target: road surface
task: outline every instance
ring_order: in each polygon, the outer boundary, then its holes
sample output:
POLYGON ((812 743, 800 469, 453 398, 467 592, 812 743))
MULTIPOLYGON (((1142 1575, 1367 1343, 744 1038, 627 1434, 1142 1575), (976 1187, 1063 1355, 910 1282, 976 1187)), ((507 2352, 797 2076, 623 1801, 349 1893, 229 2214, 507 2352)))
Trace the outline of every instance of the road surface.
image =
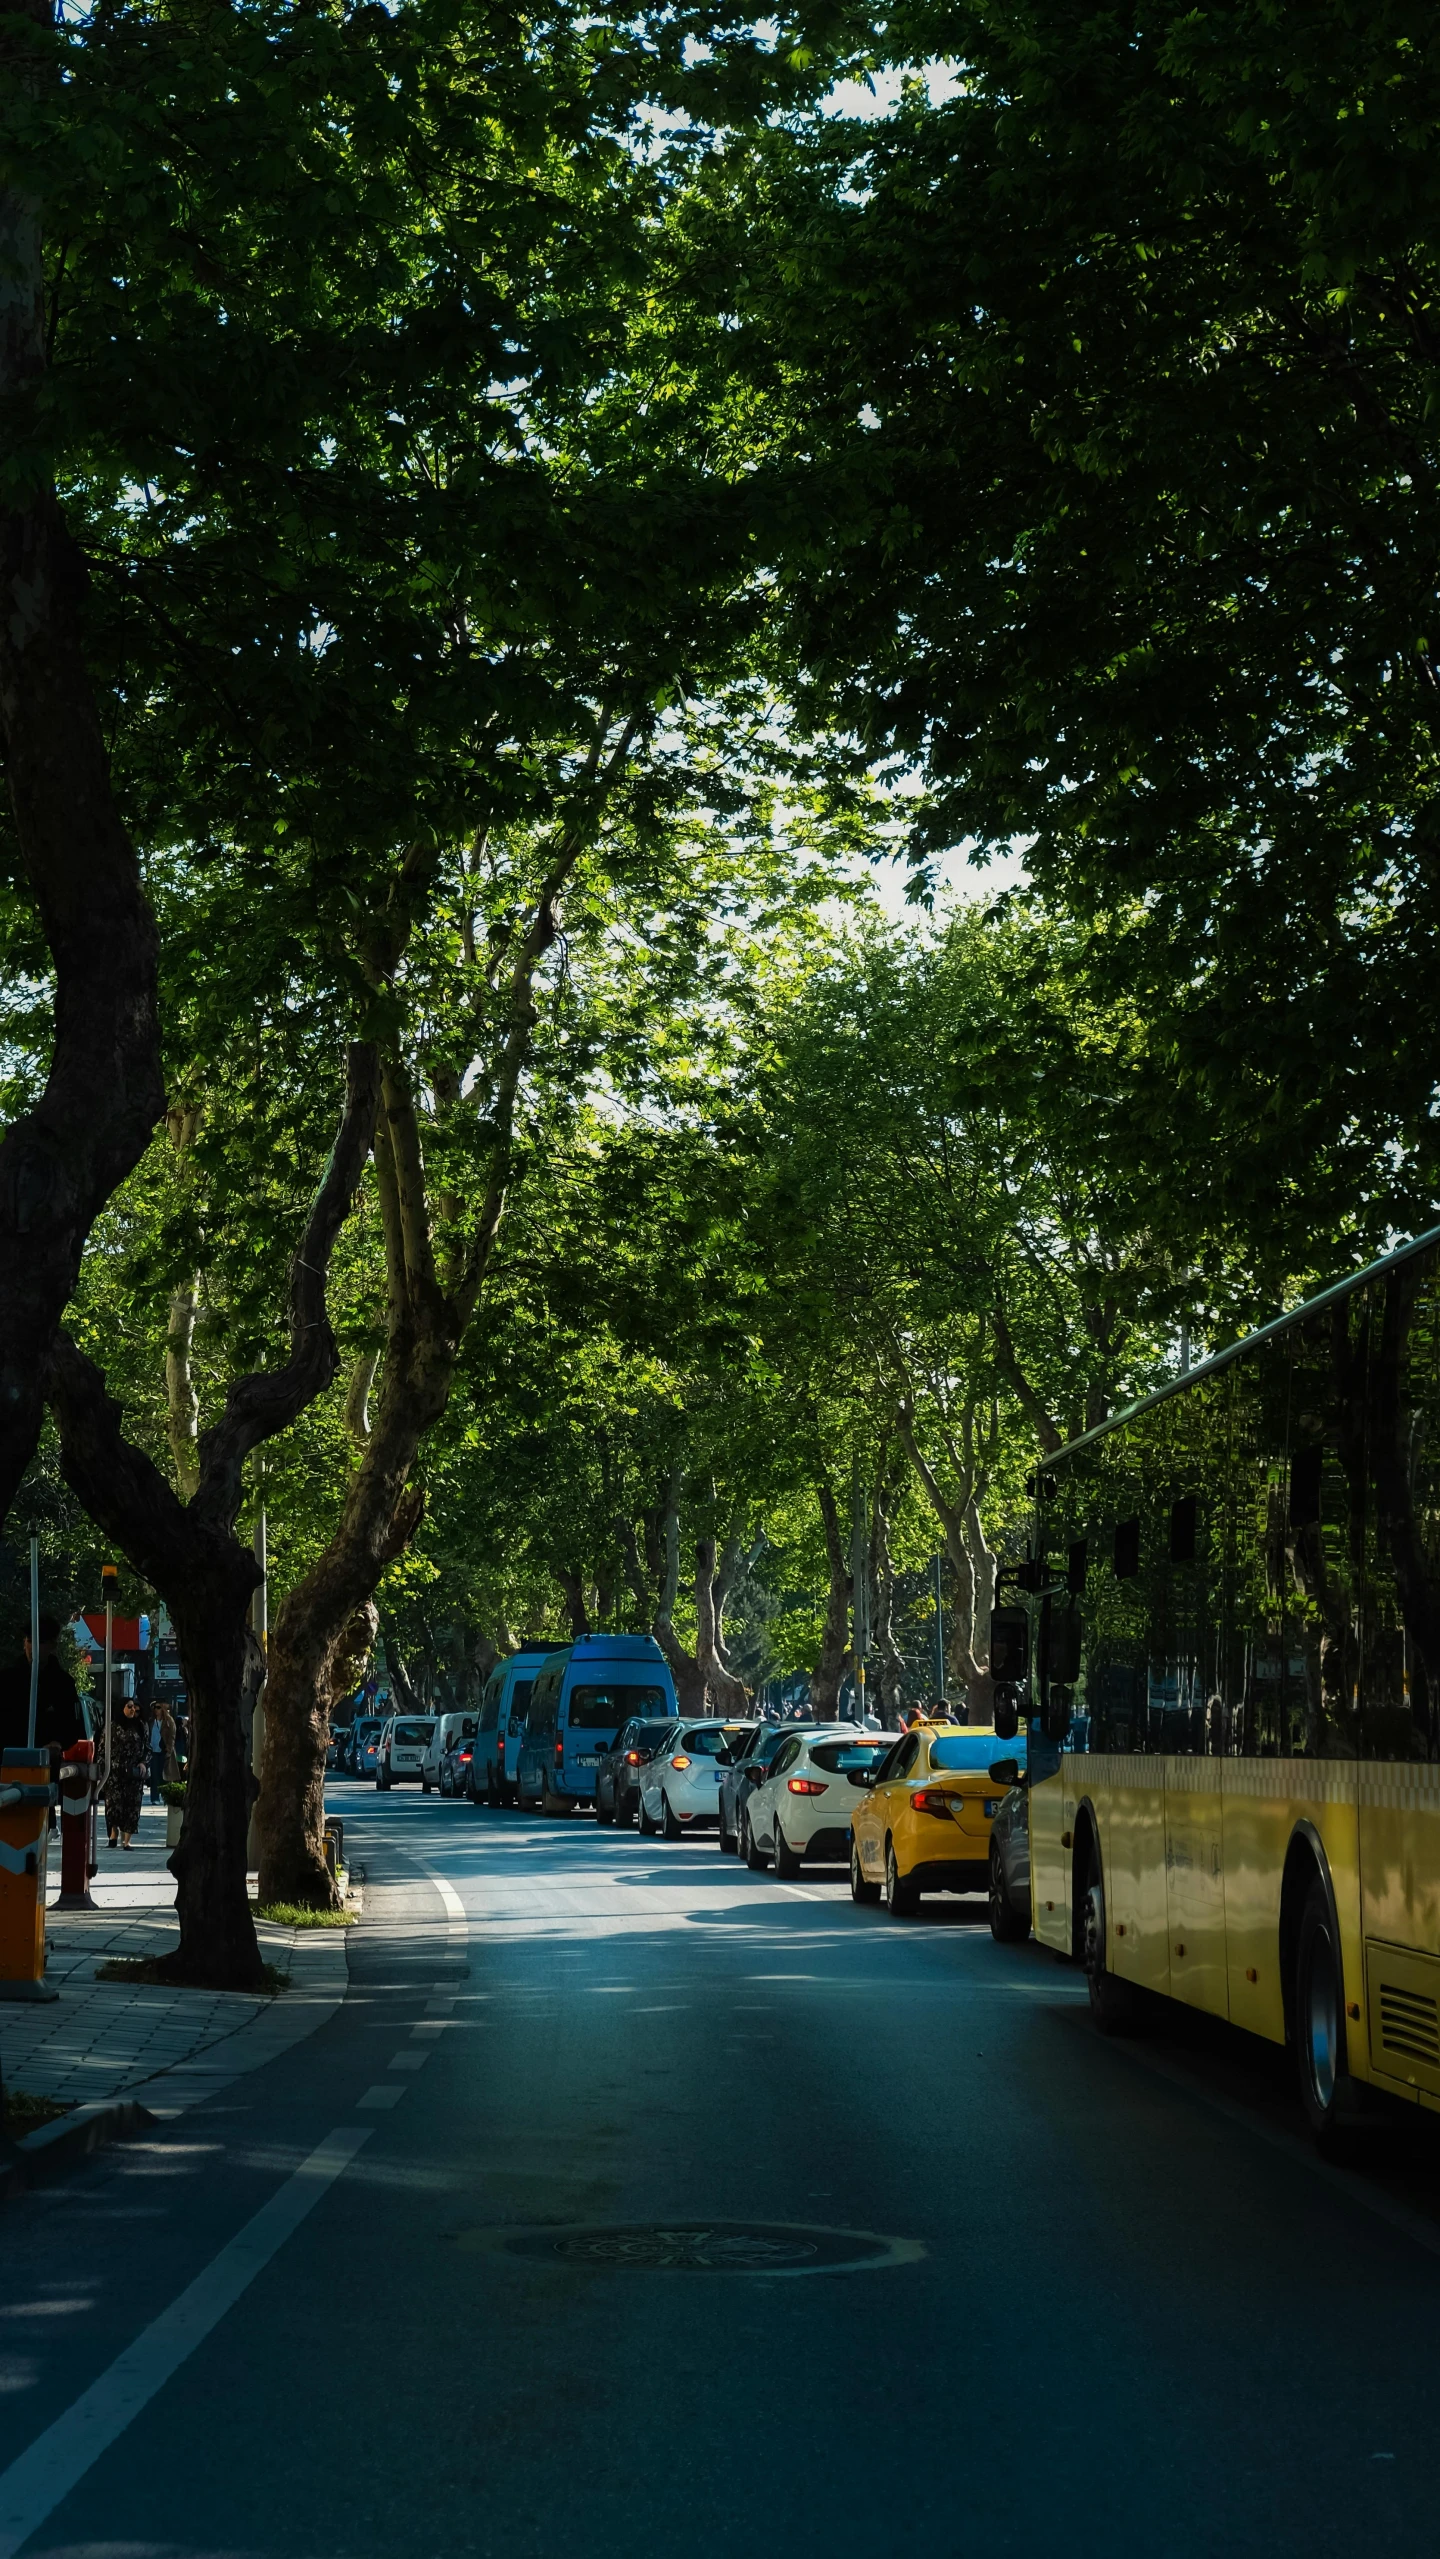
POLYGON ((1331 2553, 1429 2548, 1440 2498, 1433 2369, 1440 2296, 1440 2155, 1427 2119, 1361 2177, 1323 2169, 1303 2143, 1280 2060, 1199 2022, 1131 2047, 1094 2036, 1079 1976, 1036 1947, 995 1947, 978 1906, 941 1902, 908 1925, 852 1906, 839 1876, 781 1888, 693 1838, 673 1848, 613 1832, 340 1785, 334 1795, 369 1896, 343 2009, 307 2043, 142 2145, 108 2153, 65 2186, 5 2208, 0 2387, 0 2559, 19 2549, 110 2559, 305 2553, 306 2558, 731 2559, 736 2552, 923 2554, 1331 2553))

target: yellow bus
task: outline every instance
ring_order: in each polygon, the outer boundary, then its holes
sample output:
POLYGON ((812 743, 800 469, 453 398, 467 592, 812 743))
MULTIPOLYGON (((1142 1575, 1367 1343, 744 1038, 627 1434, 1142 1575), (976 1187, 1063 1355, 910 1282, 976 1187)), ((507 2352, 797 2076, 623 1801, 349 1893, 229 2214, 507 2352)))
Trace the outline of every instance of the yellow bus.
POLYGON ((1331 2155, 1350 2150, 1376 2090, 1440 2108, 1440 1228, 1217 1355, 1043 1462, 1029 1568, 1028 1770, 1032 1916, 1039 1939, 1084 1964, 1097 2023, 1111 2033, 1135 2026, 1148 1994, 1163 1994, 1294 2049, 1309 2124, 1331 2155))

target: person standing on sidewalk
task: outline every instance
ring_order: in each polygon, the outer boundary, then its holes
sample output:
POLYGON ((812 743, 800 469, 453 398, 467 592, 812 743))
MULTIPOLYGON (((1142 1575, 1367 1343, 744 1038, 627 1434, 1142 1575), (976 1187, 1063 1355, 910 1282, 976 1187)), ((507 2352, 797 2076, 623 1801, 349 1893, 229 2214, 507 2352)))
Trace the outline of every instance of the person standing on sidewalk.
MULTIPOLYGON (((39 1666, 37 1684, 36 1745, 52 1752, 52 1769, 60 1754, 85 1736, 85 1728, 76 1687, 58 1659, 59 1621, 49 1614, 39 1617, 39 1666)), ((28 1737, 31 1641, 27 1630, 23 1645, 24 1661, 0 1671, 0 1748, 25 1748, 28 1737)))
POLYGON ((118 1716, 112 1716, 110 1764, 104 1796, 108 1844, 129 1850, 140 1818, 142 1791, 149 1747, 146 1723, 134 1698, 126 1699, 118 1716))
POLYGON ((166 1753, 162 1721, 157 1711, 151 1720, 149 1732, 149 1791, 151 1803, 158 1805, 162 1799, 162 1785, 166 1753))

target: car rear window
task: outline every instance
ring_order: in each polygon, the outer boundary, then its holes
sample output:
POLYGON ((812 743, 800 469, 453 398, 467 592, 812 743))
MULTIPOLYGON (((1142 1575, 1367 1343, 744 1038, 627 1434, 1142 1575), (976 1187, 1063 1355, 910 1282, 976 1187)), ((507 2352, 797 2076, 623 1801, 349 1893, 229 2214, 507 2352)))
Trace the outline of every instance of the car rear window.
POLYGON ((810 1752, 811 1762, 830 1773, 844 1775, 853 1771, 872 1767, 880 1755, 890 1745, 881 1743, 848 1742, 843 1740, 813 1745, 810 1752))
POLYGON ((1023 1744, 1001 1743, 994 1733, 986 1732, 968 1736, 945 1736, 931 1744, 931 1766, 937 1770, 959 1771, 988 1770, 992 1761, 1001 1756, 1018 1757, 1023 1765, 1025 1754, 1023 1744))
POLYGON ((423 1744, 429 1740, 434 1730, 433 1722, 408 1722, 396 1723, 392 1737, 394 1744, 410 1746, 423 1744))
POLYGON ((513 1692, 509 1713, 509 1730, 512 1734, 523 1731, 527 1718, 529 1704, 534 1684, 533 1680, 517 1681, 513 1692))
POLYGON ((686 1730, 679 1737, 677 1746, 695 1755, 717 1759, 728 1758, 738 1730, 722 1727, 706 1726, 686 1730))
POLYGON ((565 1719, 572 1728, 595 1730, 616 1728, 631 1716, 657 1711, 667 1703, 664 1689, 658 1685, 617 1682, 601 1684, 577 1684, 570 1692, 565 1708, 565 1719))

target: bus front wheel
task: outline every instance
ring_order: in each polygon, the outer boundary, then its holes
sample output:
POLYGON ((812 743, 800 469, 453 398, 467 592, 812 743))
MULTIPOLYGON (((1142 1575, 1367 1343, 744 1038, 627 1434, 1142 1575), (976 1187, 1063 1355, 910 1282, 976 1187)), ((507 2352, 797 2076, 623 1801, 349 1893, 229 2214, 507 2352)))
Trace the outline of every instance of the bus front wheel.
POLYGON ((1100 2032, 1110 2035, 1136 2033, 1141 2022, 1140 1997, 1133 1985, 1122 1980, 1106 1968, 1106 1919, 1104 1889, 1100 1877, 1092 1871, 1084 1905, 1082 1952, 1092 2018, 1100 2032))
POLYGON ((1311 1886, 1301 1918, 1297 1944, 1294 1986, 1293 2025, 1302 2103, 1311 2133, 1322 2155, 1338 2164, 1355 2160, 1363 2144, 1363 2126, 1356 2121, 1358 2098, 1346 2065, 1343 1978, 1328 1896, 1318 1876, 1311 1886))

